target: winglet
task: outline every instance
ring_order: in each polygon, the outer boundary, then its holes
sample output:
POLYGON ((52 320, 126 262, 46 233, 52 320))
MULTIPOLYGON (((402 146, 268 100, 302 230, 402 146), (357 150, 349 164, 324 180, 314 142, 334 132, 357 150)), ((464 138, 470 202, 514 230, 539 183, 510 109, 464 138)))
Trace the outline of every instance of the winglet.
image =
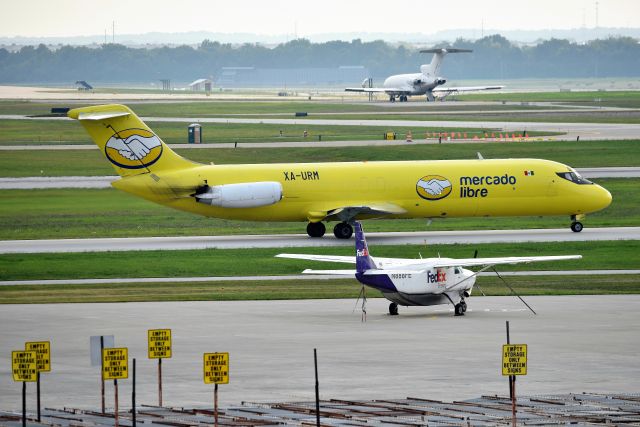
POLYGON ((361 223, 359 221, 355 221, 355 235, 356 257, 356 269, 357 273, 363 273, 369 270, 374 269, 378 269, 374 261, 370 256, 365 236, 362 227, 361 223))

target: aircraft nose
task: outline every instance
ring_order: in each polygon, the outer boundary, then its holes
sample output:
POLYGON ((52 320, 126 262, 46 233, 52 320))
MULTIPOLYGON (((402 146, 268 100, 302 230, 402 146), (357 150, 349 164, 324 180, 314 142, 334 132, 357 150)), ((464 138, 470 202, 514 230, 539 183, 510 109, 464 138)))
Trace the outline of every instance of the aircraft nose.
POLYGON ((610 205, 612 201, 612 196, 610 192, 604 188, 596 184, 595 187, 595 193, 592 197, 593 205, 593 211, 598 211, 604 209, 610 205))

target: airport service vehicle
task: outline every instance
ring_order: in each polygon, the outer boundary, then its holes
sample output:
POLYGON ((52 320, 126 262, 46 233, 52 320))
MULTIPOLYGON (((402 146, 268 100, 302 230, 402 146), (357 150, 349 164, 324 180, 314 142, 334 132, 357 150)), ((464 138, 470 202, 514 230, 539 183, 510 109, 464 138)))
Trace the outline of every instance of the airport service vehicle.
POLYGON ((394 103, 397 99, 401 102, 407 102, 409 96, 426 95, 426 101, 435 101, 437 95, 442 101, 449 95, 464 92, 491 90, 498 90, 504 88, 504 85, 481 86, 439 87, 446 83, 446 79, 442 77, 438 76, 444 56, 450 53, 458 53, 473 52, 468 49, 446 48, 433 48, 419 51, 422 53, 434 53, 430 64, 421 64, 419 73, 402 74, 389 76, 384 82, 382 87, 366 87, 370 79, 365 79, 360 88, 346 88, 345 91, 355 92, 376 93, 385 93, 389 95, 389 100, 394 103))
POLYGON ((141 120, 125 105, 101 105, 71 110, 68 117, 79 120, 121 178, 111 183, 115 188, 169 207, 209 217, 253 221, 307 221, 307 234, 312 237, 322 237, 326 229, 323 221, 338 221, 333 231, 337 238, 350 238, 353 232, 352 222, 359 219, 378 218, 430 218, 569 215, 573 219, 572 230, 582 231, 581 219, 585 214, 603 209, 611 203, 611 195, 607 190, 582 178, 571 167, 552 161, 533 159, 351 162, 216 165, 195 163, 176 154, 141 120))
MULTIPOLYGON (((396 258, 374 258, 370 254, 361 223, 355 220, 355 256, 341 256, 279 253, 276 257, 328 262, 356 264, 356 270, 303 270, 304 274, 355 276, 360 283, 380 291, 391 303, 389 307, 389 314, 398 315, 398 305, 407 306, 426 306, 452 303, 456 316, 464 315, 467 310, 466 298, 470 296, 478 273, 502 264, 511 264, 576 259, 580 259, 582 255, 540 256, 481 258, 465 258, 461 259, 445 258, 404 259, 396 258), (473 272, 464 267, 482 266, 479 271, 473 272)), ((362 292, 364 313, 364 292, 362 292)))

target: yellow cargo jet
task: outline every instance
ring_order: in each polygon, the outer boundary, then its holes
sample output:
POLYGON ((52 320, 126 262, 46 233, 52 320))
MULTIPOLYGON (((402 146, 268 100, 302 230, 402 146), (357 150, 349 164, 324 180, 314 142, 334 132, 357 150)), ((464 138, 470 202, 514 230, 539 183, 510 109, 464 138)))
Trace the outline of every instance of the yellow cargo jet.
POLYGON ((326 231, 323 221, 338 221, 333 233, 339 238, 349 238, 353 232, 352 224, 356 219, 377 218, 433 218, 568 215, 572 218, 571 230, 578 232, 584 228, 579 220, 586 214, 603 209, 611 203, 611 195, 607 190, 581 177, 570 167, 556 162, 536 159, 466 160, 263 164, 225 165, 205 165, 190 161, 176 154, 141 120, 125 105, 102 105, 70 110, 67 116, 78 119, 121 177, 111 185, 116 188, 166 206, 210 217, 254 221, 308 221, 307 232, 311 237, 322 237, 326 231))

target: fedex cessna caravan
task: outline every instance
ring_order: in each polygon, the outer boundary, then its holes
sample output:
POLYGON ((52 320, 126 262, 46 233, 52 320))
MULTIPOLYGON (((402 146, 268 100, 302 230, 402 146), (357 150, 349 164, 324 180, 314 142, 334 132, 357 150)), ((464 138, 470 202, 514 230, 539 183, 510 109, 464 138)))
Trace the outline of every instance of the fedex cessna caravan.
POLYGON ((355 221, 355 242, 356 256, 343 256, 296 254, 279 254, 275 257, 327 262, 356 264, 355 270, 303 270, 304 274, 338 275, 355 277, 360 283, 378 290, 390 301, 389 315, 398 315, 398 305, 407 306, 426 306, 452 303, 456 317, 464 315, 467 310, 466 298, 470 296, 478 273, 502 264, 510 264, 577 259, 581 259, 581 255, 476 258, 455 259, 447 258, 406 259, 392 258, 373 258, 370 254, 361 224, 355 221), (474 272, 464 267, 482 266, 481 270, 474 272))
POLYGON ((434 54, 430 64, 424 64, 420 66, 420 73, 392 75, 385 80, 382 87, 365 87, 369 79, 365 79, 361 88, 346 88, 345 91, 354 92, 377 93, 385 93, 389 95, 389 101, 394 102, 397 100, 404 102, 408 101, 408 96, 426 95, 426 101, 435 101, 437 95, 442 100, 449 95, 464 92, 503 89, 503 85, 485 86, 449 87, 439 87, 447 81, 442 77, 438 76, 444 56, 450 53, 458 53, 473 52, 468 49, 446 48, 436 48, 432 49, 421 50, 420 53, 432 53, 434 54))

